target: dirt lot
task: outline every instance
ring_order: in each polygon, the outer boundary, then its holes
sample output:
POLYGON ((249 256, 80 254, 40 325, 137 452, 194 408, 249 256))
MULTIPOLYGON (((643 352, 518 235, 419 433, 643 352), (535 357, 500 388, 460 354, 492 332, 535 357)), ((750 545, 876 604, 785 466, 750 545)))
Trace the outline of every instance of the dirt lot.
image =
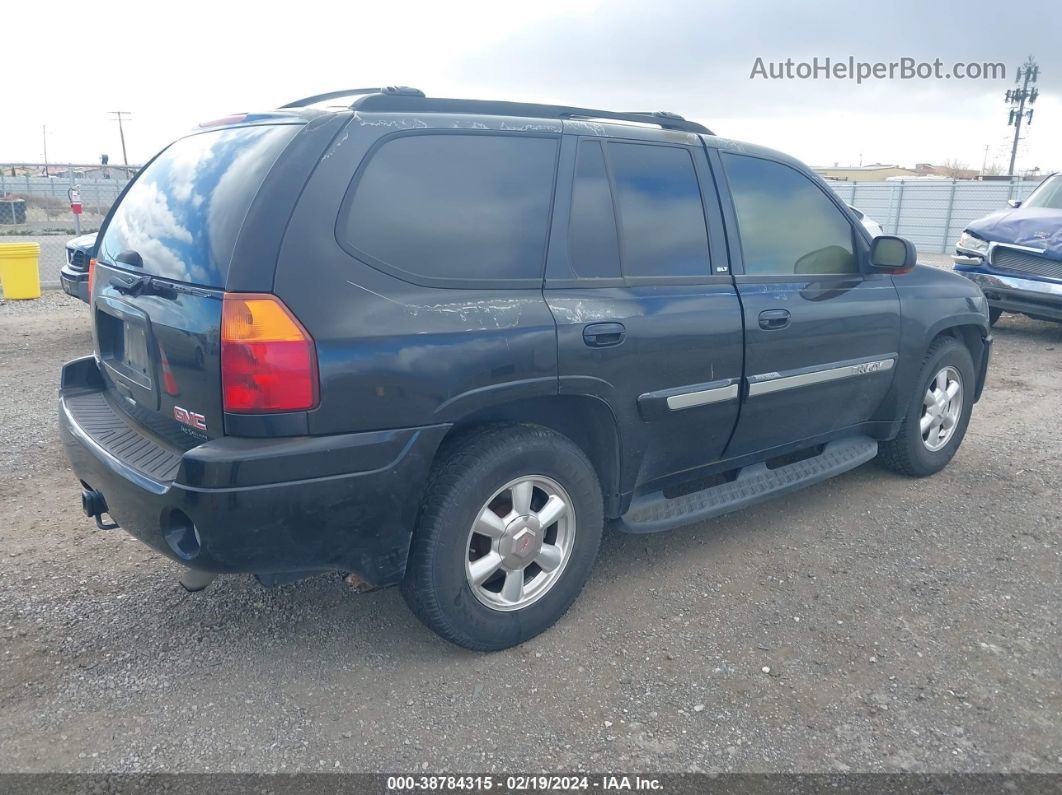
POLYGON ((903 479, 872 464, 787 498, 687 529, 651 537, 607 536, 594 577, 560 625, 522 647, 488 656, 448 646, 414 621, 395 589, 358 596, 333 575, 266 591, 250 577, 223 578, 202 594, 188 595, 177 585, 178 567, 120 532, 99 532, 79 513, 78 490, 57 440, 54 400, 60 363, 91 349, 87 309, 58 292, 39 301, 0 305, 0 605, 0 770, 12 771, 495 770, 930 771, 1062 771, 1062 327, 1006 315, 999 325, 989 384, 961 451, 946 472, 925 481, 903 479))

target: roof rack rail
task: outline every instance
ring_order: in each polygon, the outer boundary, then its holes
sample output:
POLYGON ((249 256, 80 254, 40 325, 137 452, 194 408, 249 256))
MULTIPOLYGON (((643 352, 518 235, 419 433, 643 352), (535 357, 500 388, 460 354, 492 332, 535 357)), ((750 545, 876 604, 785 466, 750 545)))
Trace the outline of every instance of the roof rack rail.
POLYGON ((665 111, 655 111, 649 112, 634 111, 630 112, 624 112, 631 115, 649 115, 663 119, 679 121, 687 121, 684 117, 676 113, 665 111))
MULTIPOLYGON (((570 106, 469 99, 429 98, 415 89, 394 90, 363 90, 359 92, 339 92, 338 96, 361 94, 351 105, 352 109, 373 112, 467 113, 536 118, 578 119, 616 121, 655 125, 665 129, 712 135, 712 131, 699 123, 687 120, 677 114, 664 111, 650 112, 618 112, 570 106)), ((310 100, 317 101, 334 95, 322 95, 310 100)))
POLYGON ((390 86, 384 87, 359 88, 329 92, 299 99, 280 106, 280 109, 284 109, 304 107, 328 100, 352 96, 376 94, 403 96, 425 97, 424 93, 417 89, 405 86, 390 86))
POLYGON ((707 134, 713 134, 709 129, 698 123, 689 121, 682 116, 673 112, 661 111, 643 112, 639 111, 629 112, 614 112, 575 108, 573 113, 563 114, 568 118, 596 118, 656 125, 662 128, 707 134))

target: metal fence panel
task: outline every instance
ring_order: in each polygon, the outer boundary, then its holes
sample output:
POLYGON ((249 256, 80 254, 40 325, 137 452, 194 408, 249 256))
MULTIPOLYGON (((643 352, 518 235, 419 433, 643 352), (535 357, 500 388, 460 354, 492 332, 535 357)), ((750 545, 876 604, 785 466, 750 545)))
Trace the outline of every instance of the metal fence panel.
POLYGON ((994 211, 1006 208, 1008 199, 1024 200, 1040 182, 1031 180, 993 181, 943 180, 925 180, 914 179, 877 182, 826 182, 844 202, 855 207, 880 224, 886 234, 896 234, 910 239, 922 251, 929 253, 946 253, 951 251, 963 229, 971 222, 994 211))
POLYGON ((101 223, 137 167, 112 166, 102 167, 96 164, 49 164, 46 174, 44 163, 0 163, 0 196, 17 197, 25 201, 25 223, 0 224, 0 242, 36 242, 40 244, 40 274, 43 286, 56 287, 59 282, 59 271, 66 259, 65 243, 73 236, 76 226, 69 204, 67 189, 75 185, 79 187, 83 210, 80 221, 82 232, 95 231, 101 223))
POLYGON ((41 209, 40 221, 50 215, 70 215, 67 200, 67 190, 73 185, 79 186, 85 213, 104 216, 128 181, 125 177, 82 179, 71 180, 61 177, 49 177, 20 175, 13 177, 0 171, 0 195, 14 195, 27 199, 28 210, 41 209), (48 209, 57 211, 49 214, 48 209))

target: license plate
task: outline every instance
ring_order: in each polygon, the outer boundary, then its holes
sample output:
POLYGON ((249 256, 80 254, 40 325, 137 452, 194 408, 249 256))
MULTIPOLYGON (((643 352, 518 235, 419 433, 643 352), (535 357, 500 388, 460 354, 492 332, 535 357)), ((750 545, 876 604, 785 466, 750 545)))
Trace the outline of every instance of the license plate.
POLYGON ((141 380, 150 385, 150 362, 148 357, 147 338, 145 328, 137 322, 127 319, 123 324, 123 332, 121 361, 130 372, 135 375, 137 381, 141 380))
POLYGON ((153 391, 152 364, 149 353, 150 332, 147 316, 133 307, 111 300, 103 299, 96 302, 96 327, 100 356, 115 380, 121 382, 129 389, 140 389, 144 394, 137 395, 138 399, 151 399, 149 394, 153 391))

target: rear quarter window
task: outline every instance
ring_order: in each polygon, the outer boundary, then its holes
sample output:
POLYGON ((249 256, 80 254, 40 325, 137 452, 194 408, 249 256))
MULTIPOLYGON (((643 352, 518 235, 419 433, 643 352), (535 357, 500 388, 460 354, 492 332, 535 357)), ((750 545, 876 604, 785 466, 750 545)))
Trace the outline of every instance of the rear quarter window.
POLYGON ((210 287, 223 287, 238 235, 249 208, 273 163, 302 126, 296 124, 238 127, 196 134, 176 141, 155 158, 137 178, 116 209, 100 242, 99 258, 114 265, 117 256, 126 251, 136 251, 143 259, 143 273, 210 287))
POLYGON ((542 280, 548 225, 558 146, 557 138, 482 134, 418 134, 391 138, 372 153, 352 183, 337 223, 337 238, 342 246, 362 260, 402 277, 431 284, 542 280))

